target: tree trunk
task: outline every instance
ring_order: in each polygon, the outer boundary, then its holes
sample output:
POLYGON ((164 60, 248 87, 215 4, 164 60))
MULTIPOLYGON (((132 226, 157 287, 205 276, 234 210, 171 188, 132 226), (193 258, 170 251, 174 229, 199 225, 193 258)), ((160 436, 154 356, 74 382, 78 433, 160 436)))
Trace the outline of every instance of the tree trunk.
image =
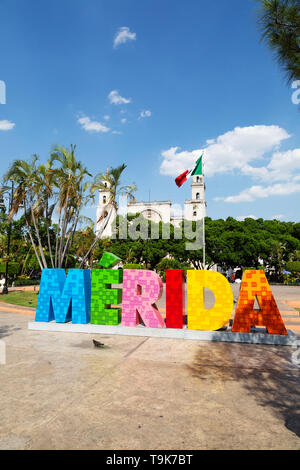
POLYGON ((60 231, 61 217, 61 210, 60 208, 59 215, 58 227, 56 240, 55 257, 55 268, 59 267, 58 266, 58 244, 60 231))
POLYGON ((48 204, 47 202, 46 209, 46 224, 47 236, 49 252, 52 268, 54 268, 54 265, 52 252, 50 236, 49 229, 48 209, 48 204))
POLYGON ((32 194, 32 190, 30 190, 30 206, 32 219, 34 226, 36 234, 38 241, 39 248, 41 257, 44 265, 44 266, 42 267, 47 268, 47 263, 43 252, 43 248, 41 242, 38 227, 35 218, 33 208, 32 194))
POLYGON ((104 226, 103 225, 101 232, 100 230, 94 241, 91 245, 89 249, 86 254, 82 260, 81 265, 80 263, 80 267, 81 269, 83 265, 84 267, 85 262, 87 259, 90 253, 95 246, 96 244, 99 240, 104 231, 108 224, 110 218, 113 212, 113 208, 111 208, 109 213, 106 219, 104 226))
POLYGON ((32 236, 31 233, 31 228, 28 222, 25 217, 27 228, 28 228, 28 232, 32 246, 34 250, 34 252, 38 262, 41 269, 42 271, 43 267, 43 266, 39 256, 38 253, 37 249, 32 236))
POLYGON ((73 241, 79 219, 79 212, 77 212, 77 214, 75 222, 72 227, 67 240, 64 251, 63 256, 63 261, 65 258, 65 267, 67 267, 67 263, 68 257, 73 241))

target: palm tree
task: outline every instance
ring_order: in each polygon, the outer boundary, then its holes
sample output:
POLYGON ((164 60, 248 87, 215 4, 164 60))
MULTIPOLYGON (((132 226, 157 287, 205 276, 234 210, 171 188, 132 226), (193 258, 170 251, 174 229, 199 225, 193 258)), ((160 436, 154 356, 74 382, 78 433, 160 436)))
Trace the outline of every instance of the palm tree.
POLYGON ((76 229, 80 219, 80 212, 93 195, 86 193, 89 185, 85 180, 86 176, 92 176, 76 158, 75 153, 76 146, 71 145, 70 150, 63 147, 54 148, 50 158, 45 164, 37 164, 38 158, 35 154, 30 161, 20 160, 15 160, 4 177, 4 181, 13 180, 15 184, 15 188, 10 218, 19 212, 23 207, 27 229, 34 252, 41 269, 48 268, 45 253, 45 247, 49 253, 52 268, 61 268, 66 265, 76 229), (58 220, 55 247, 53 254, 53 242, 51 242, 50 229, 53 224, 54 209, 58 210, 58 220), (38 221, 43 221, 46 227, 47 237, 47 242, 43 241, 45 245, 43 248, 38 221))
POLYGON ((260 9, 258 21, 262 34, 262 38, 275 53, 278 61, 285 71, 288 81, 296 80, 300 78, 300 45, 299 41, 300 33, 300 15, 299 0, 260 0, 260 9))
POLYGON ((76 146, 71 144, 70 150, 64 147, 59 146, 54 148, 50 159, 51 164, 57 162, 61 165, 55 171, 58 186, 59 190, 57 208, 59 214, 58 219, 58 232, 56 240, 55 257, 54 265, 60 269, 65 261, 66 264, 68 255, 80 217, 80 212, 83 206, 86 205, 91 196, 86 196, 85 193, 89 186, 85 181, 85 176, 92 176, 83 165, 80 161, 77 160, 75 154, 76 146))
POLYGON ((36 212, 39 217, 43 217, 45 221, 47 234, 48 246, 49 254, 52 267, 53 269, 55 267, 54 262, 52 250, 52 246, 50 236, 50 227, 52 223, 52 218, 53 212, 57 202, 57 198, 55 197, 56 177, 56 171, 52 169, 52 163, 49 159, 44 166, 44 164, 40 164, 38 168, 37 178, 36 176, 37 181, 38 195, 36 205, 36 212))
POLYGON ((121 176, 127 165, 123 164, 115 168, 108 169, 106 173, 101 173, 96 176, 92 185, 91 186, 91 194, 94 195, 96 191, 104 190, 109 192, 109 197, 97 222, 101 224, 95 239, 89 248, 82 260, 80 267, 84 266, 91 252, 101 237, 111 218, 114 213, 117 213, 118 208, 117 199, 120 195, 126 195, 131 201, 133 198, 133 194, 137 188, 135 184, 133 183, 129 185, 121 186, 121 176))
POLYGON ((9 214, 10 220, 22 207, 24 210, 25 220, 29 236, 36 256, 41 269, 43 268, 47 268, 47 264, 43 249, 37 221, 37 214, 36 210, 37 196, 39 192, 39 185, 37 180, 38 170, 36 165, 38 160, 37 154, 32 156, 31 161, 19 160, 14 161, 8 171, 4 176, 4 182, 10 180, 15 182, 15 187, 10 215, 9 214), (39 253, 33 237, 32 228, 33 223, 34 233, 36 237, 39 250, 39 253))

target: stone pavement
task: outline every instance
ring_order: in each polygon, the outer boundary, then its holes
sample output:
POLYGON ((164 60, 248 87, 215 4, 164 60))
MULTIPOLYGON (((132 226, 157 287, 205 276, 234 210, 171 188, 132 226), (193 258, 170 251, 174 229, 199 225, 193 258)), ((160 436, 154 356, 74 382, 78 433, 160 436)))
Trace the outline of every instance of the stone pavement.
POLYGON ((93 348, 92 335, 27 331, 27 323, 34 318, 30 312, 25 315, 16 312, 0 311, 0 339, 6 343, 6 365, 0 365, 0 449, 166 449, 170 450, 209 449, 300 449, 300 431, 299 400, 300 370, 291 357, 295 350, 290 347, 203 342, 180 340, 97 335, 96 339, 106 344, 104 349, 93 348))

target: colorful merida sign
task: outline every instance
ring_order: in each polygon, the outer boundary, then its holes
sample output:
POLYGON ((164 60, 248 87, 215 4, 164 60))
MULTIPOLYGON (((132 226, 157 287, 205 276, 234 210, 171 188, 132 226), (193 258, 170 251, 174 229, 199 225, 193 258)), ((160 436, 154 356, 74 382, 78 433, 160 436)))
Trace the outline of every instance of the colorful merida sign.
MULTIPOLYGON (((166 322, 162 317, 156 304, 163 292, 163 284, 161 278, 154 271, 129 269, 109 269, 121 260, 109 253, 105 253, 100 262, 105 269, 69 269, 67 277, 64 269, 44 269, 42 273, 35 322, 49 322, 55 320, 58 324, 71 321, 75 324, 116 325, 120 324, 125 327, 135 327, 141 323, 150 328, 183 328, 184 293, 183 270, 166 270, 166 322), (122 289, 111 286, 123 283, 122 289)), ((224 276, 217 272, 188 270, 187 275, 187 328, 191 330, 216 331, 225 326, 231 318, 233 307, 233 296, 230 284, 224 276), (203 293, 204 288, 208 288, 214 293, 215 303, 212 309, 205 309, 203 293)), ((260 270, 244 271, 232 332, 249 333, 252 326, 264 326, 269 334, 284 335, 288 334, 282 319, 264 272, 260 270), (261 310, 254 310, 255 297, 258 301, 261 310)))

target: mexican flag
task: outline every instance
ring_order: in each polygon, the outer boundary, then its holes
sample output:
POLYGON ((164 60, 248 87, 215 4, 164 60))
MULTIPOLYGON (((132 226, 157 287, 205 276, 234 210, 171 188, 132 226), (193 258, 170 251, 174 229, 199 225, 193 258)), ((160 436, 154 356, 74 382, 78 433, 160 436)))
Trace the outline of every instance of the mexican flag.
POLYGON ((187 170, 183 173, 178 176, 175 180, 176 185, 179 187, 191 176, 196 175, 203 175, 203 169, 202 160, 203 156, 202 154, 198 160, 197 160, 195 165, 193 169, 187 170))

